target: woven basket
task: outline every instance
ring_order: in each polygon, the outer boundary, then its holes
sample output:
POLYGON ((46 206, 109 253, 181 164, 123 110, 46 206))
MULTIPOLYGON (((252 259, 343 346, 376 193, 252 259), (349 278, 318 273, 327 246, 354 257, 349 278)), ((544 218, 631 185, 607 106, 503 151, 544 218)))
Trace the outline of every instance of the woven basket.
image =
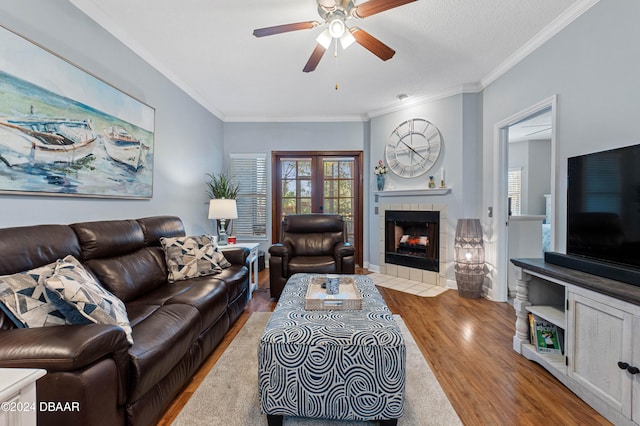
POLYGON ((455 271, 455 273, 459 296, 466 298, 478 298, 482 297, 482 293, 484 278, 484 273, 464 273, 455 271))

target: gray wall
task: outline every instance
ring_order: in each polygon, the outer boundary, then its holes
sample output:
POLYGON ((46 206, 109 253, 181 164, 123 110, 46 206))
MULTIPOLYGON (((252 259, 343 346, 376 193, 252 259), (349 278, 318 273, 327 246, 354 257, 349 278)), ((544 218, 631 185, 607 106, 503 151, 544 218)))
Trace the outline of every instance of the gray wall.
MULTIPOLYGON (((364 151, 368 124, 363 122, 315 122, 311 123, 299 122, 229 122, 224 124, 224 156, 227 160, 231 153, 267 153, 268 181, 268 200, 271 200, 271 152, 276 151, 364 151)), ((271 230, 269 225, 267 229, 268 235, 266 241, 255 241, 261 243, 261 249, 267 250, 272 241, 271 230)), ((367 228, 368 224, 365 210, 364 231, 366 241, 368 236, 367 228)), ((271 203, 268 202, 268 225, 271 223, 271 203)), ((366 245, 362 256, 367 259, 366 245)))
MULTIPOLYGON (((576 155, 640 143, 640 132, 637 125, 640 108, 640 85, 637 80, 640 73, 640 57, 638 53, 640 2, 636 0, 600 0, 597 4, 484 90, 483 95, 483 179, 482 210, 492 205, 494 193, 494 152, 493 125, 553 95, 558 94, 558 115, 556 143, 557 164, 556 169, 556 249, 564 252, 566 240, 566 194, 567 158, 576 155)), ((492 233, 492 223, 485 215, 483 221, 485 232, 492 233)), ((496 251, 495 243, 491 241, 486 250, 496 251)))
MULTIPOLYGON (((211 232, 212 226, 206 215, 205 173, 220 170, 224 161, 219 154, 222 150, 222 122, 198 104, 149 65, 65 0, 5 0, 0 3, 0 24, 26 38, 46 48, 79 67, 145 103, 155 108, 155 147, 153 196, 151 200, 123 200, 68 197, 0 195, 0 227, 48 223, 68 223, 78 221, 141 217, 150 215, 171 214, 181 216, 189 233, 211 232), (114 67, 116 63, 126 65, 114 67)), ((0 173, 6 165, 0 162, 0 173)))
POLYGON ((434 124, 440 131, 443 141, 439 157, 431 170, 421 177, 408 179, 401 178, 389 172, 386 177, 385 190, 418 189, 426 189, 429 175, 433 175, 439 186, 441 168, 444 168, 446 185, 452 189, 450 193, 444 195, 385 197, 377 205, 373 196, 369 200, 369 247, 371 267, 379 266, 379 243, 381 239, 379 232, 380 217, 375 212, 375 207, 381 203, 396 204, 408 203, 417 204, 444 204, 448 205, 446 221, 441 220, 441 226, 448 226, 447 257, 449 263, 445 275, 448 280, 454 280, 453 267, 453 241, 457 219, 463 217, 473 217, 479 207, 479 181, 477 177, 481 170, 478 158, 481 147, 480 143, 479 118, 481 114, 481 94, 461 94, 440 99, 399 111, 372 118, 371 125, 370 160, 367 176, 370 181, 371 192, 375 190, 375 182, 373 178, 373 168, 379 159, 384 159, 384 148, 393 130, 404 121, 413 118, 423 118, 434 124))

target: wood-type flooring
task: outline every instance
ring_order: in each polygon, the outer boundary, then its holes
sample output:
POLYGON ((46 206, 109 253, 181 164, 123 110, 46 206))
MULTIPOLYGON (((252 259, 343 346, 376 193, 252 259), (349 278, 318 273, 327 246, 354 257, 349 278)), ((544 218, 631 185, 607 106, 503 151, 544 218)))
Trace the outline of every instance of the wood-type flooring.
MULTIPOLYGON (((511 305, 482 299, 467 299, 459 297, 454 289, 435 297, 422 297, 378 287, 392 312, 401 315, 454 408, 465 425, 607 425, 611 424, 558 381, 541 366, 522 357, 512 350, 512 341, 515 330, 515 314, 511 305)), ((271 312, 276 306, 275 300, 269 298, 268 268, 259 273, 259 286, 245 311, 223 340, 166 411, 158 425, 170 425, 212 367, 242 327, 252 312, 271 312)))

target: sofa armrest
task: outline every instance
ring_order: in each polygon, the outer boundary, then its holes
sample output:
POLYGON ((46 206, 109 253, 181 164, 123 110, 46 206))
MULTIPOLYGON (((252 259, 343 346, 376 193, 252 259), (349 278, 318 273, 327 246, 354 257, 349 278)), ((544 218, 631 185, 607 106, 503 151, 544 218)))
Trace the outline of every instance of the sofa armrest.
POLYGON ((268 250, 270 255, 269 259, 270 293, 271 297, 275 298, 279 298, 288 278, 288 260, 290 252, 288 244, 274 244, 268 250))
POLYGON ((129 345, 121 328, 111 325, 86 324, 79 325, 14 329, 0 331, 0 367, 23 368, 43 368, 50 372, 71 371, 83 368, 103 358, 113 358, 124 378, 128 373, 128 351, 129 345))
POLYGON ((342 242, 344 243, 338 243, 334 248, 334 256, 337 260, 344 257, 353 256, 355 255, 355 249, 351 244, 347 242, 342 242))
POLYGON ((288 258, 289 254, 289 249, 287 245, 278 243, 273 245, 269 248, 269 252, 271 256, 275 256, 279 257, 288 258))
POLYGON ((248 248, 240 247, 235 247, 230 249, 226 249, 222 252, 225 257, 230 263, 240 265, 247 265, 247 261, 250 251, 248 248))
POLYGON ((269 265, 270 267, 276 265, 278 270, 280 271, 280 276, 287 279, 289 275, 288 270, 288 260, 292 253, 293 255, 293 250, 290 244, 286 243, 284 244, 278 243, 273 245, 269 248, 269 252, 270 256, 269 265))
POLYGON ((351 274, 355 273, 355 248, 351 244, 347 242, 337 244, 334 248, 334 256, 336 260, 337 272, 344 274, 351 274))

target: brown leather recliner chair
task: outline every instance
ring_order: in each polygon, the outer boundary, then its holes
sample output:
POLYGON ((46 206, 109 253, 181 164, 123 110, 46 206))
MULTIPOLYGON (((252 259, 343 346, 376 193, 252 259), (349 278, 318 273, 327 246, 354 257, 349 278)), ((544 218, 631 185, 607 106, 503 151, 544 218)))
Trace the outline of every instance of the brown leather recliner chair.
POLYGON ((350 274, 355 273, 355 248, 346 241, 347 234, 344 221, 341 215, 329 214, 297 214, 285 216, 282 223, 280 243, 271 246, 269 250, 270 296, 278 299, 289 277, 297 273, 327 273, 350 274))

